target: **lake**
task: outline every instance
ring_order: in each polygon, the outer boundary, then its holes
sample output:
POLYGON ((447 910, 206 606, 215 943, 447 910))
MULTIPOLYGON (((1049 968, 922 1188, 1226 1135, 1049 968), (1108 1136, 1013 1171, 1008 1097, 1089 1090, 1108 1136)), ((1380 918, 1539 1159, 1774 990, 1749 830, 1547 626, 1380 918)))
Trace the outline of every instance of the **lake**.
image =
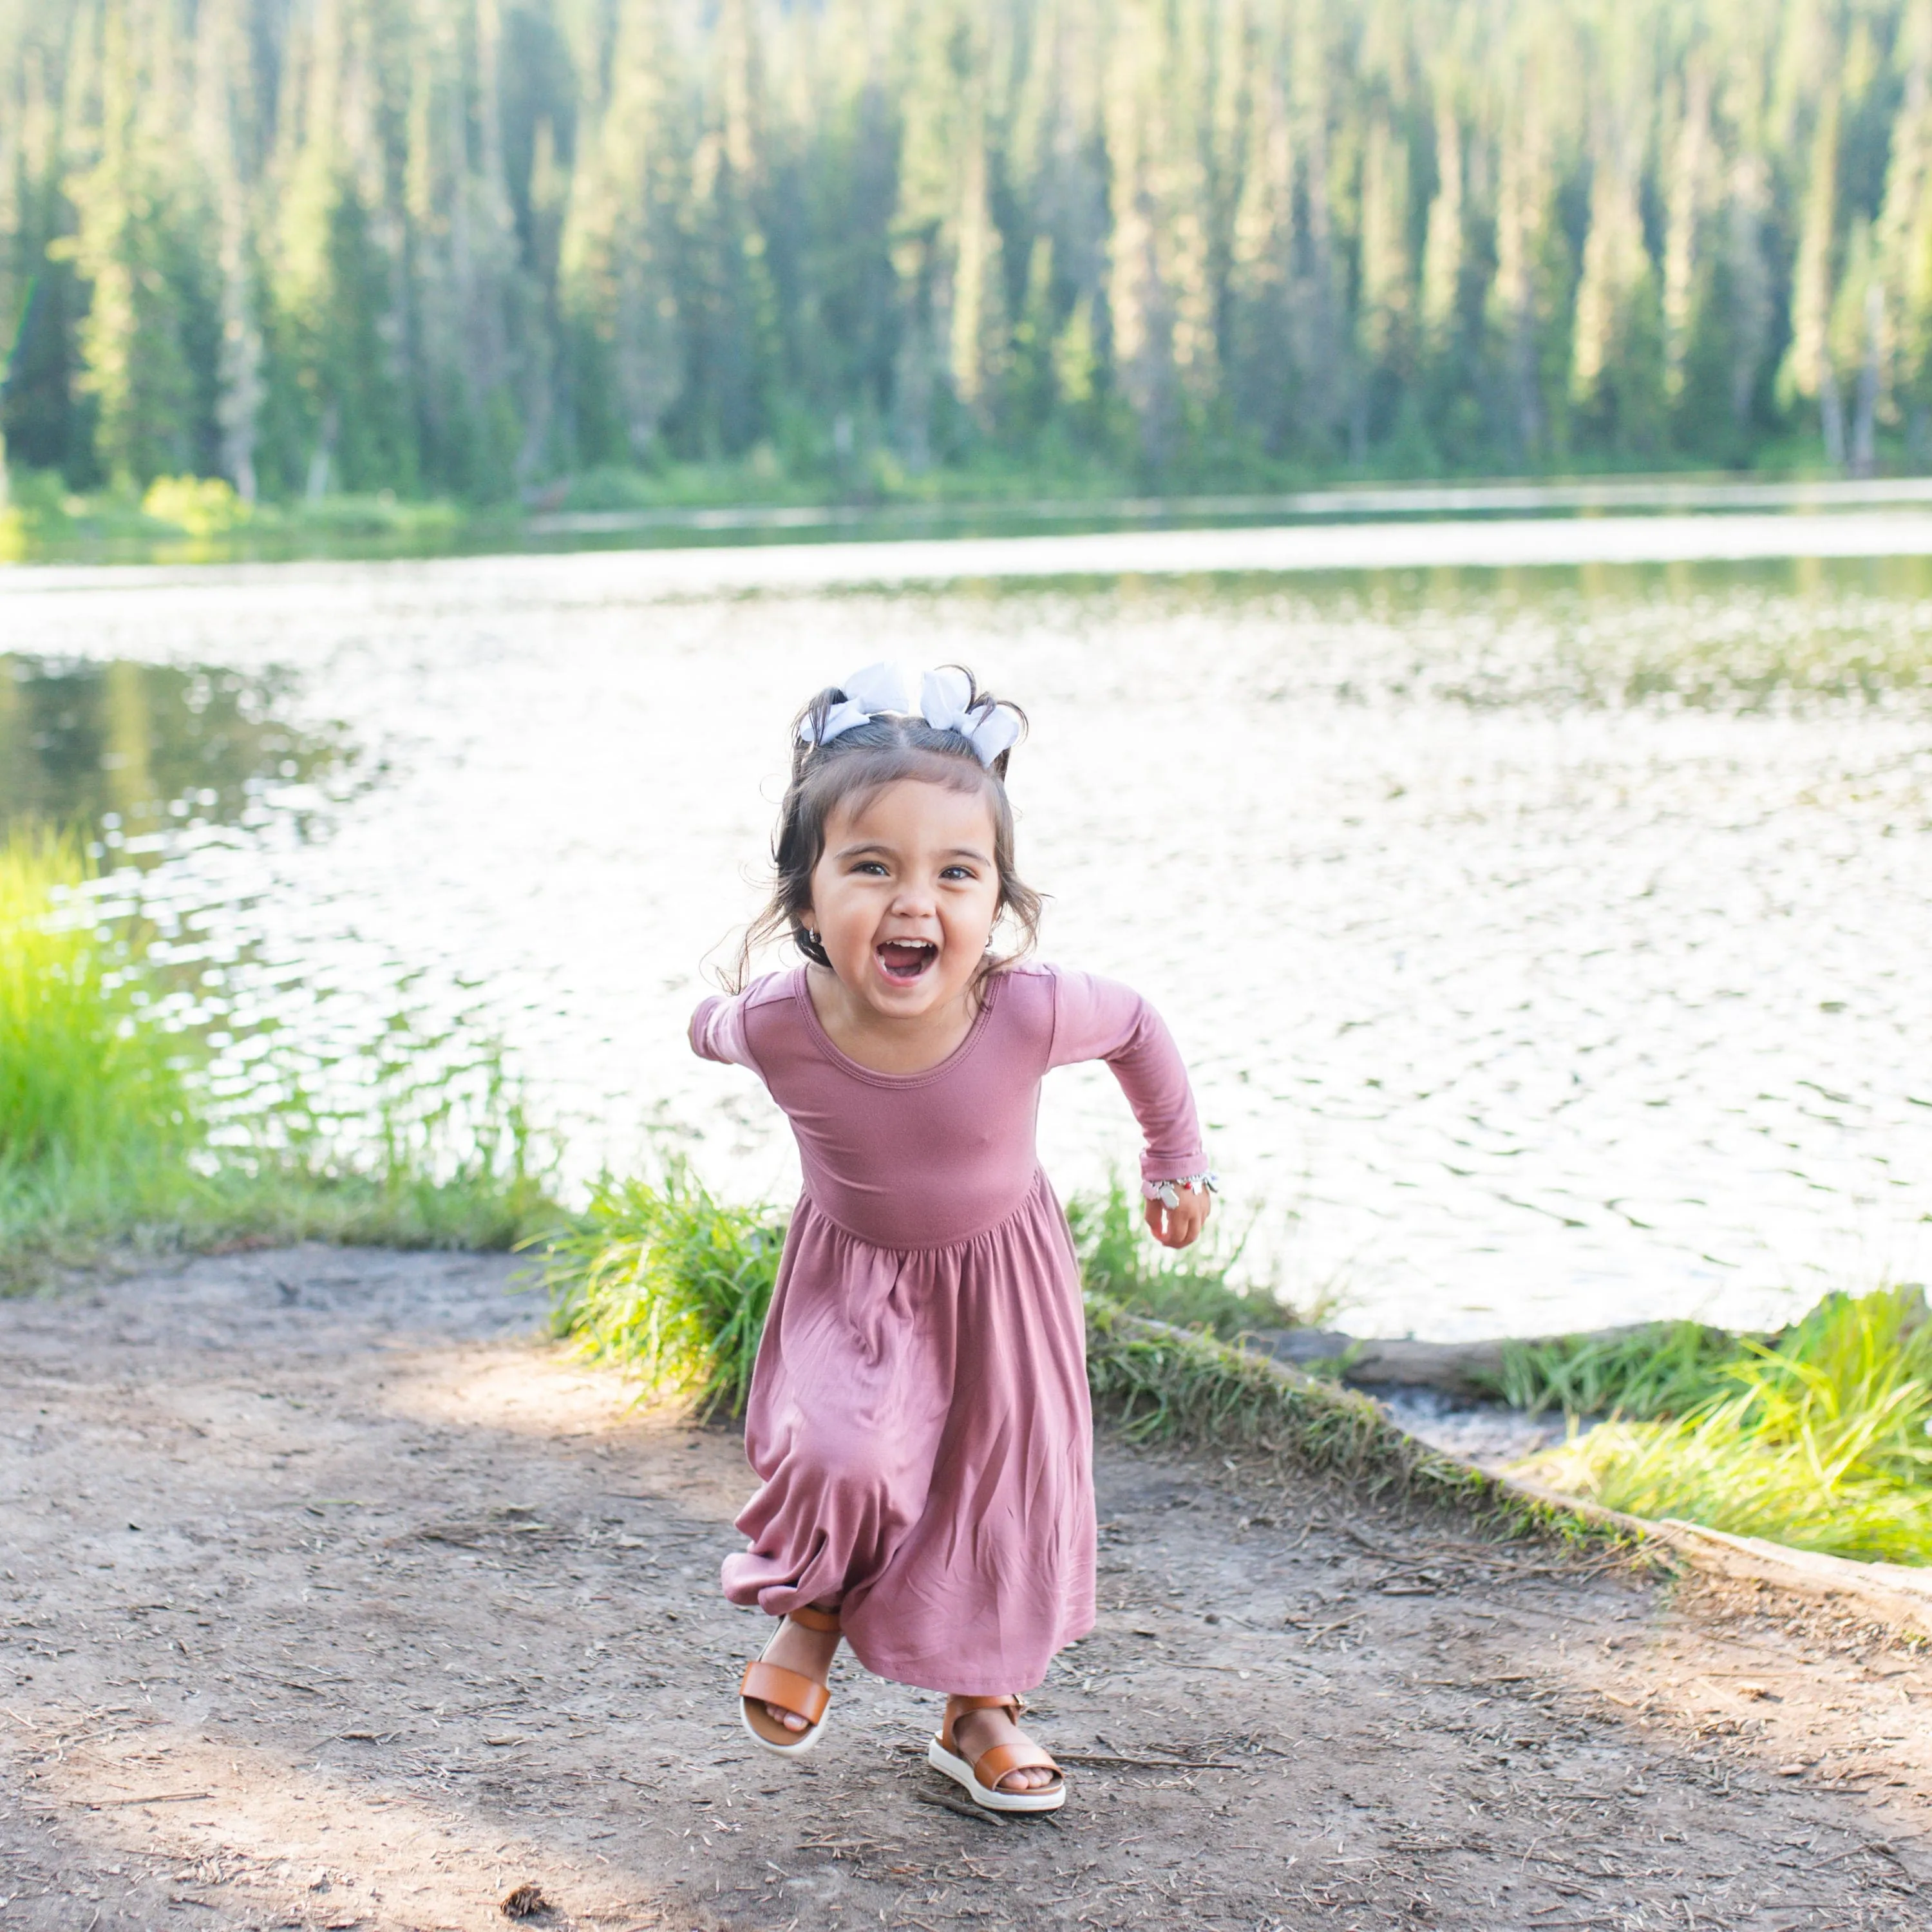
MULTIPOLYGON (((1826 1289, 1932 1277, 1932 517, 1864 513, 1392 524, 483 558, 410 563, 0 572, 0 812, 82 818, 162 928, 187 1019, 215 1030, 226 1091, 247 1088, 251 1042, 270 1024, 298 1030, 339 1079, 399 1014, 427 1034, 500 1040, 537 1116, 564 1136, 572 1177, 682 1144, 719 1190, 783 1196, 794 1183, 786 1136, 752 1081, 690 1058, 683 1022, 756 899, 794 710, 815 688, 879 656, 966 662, 1033 718, 1011 773, 1025 876, 1050 895, 1046 956, 1132 981, 1162 1007, 1194 1067, 1232 1224, 1292 1300, 1337 1294, 1363 1332, 1522 1333, 1684 1313, 1742 1324, 1779 1321, 1826 1289)), ((1132 1169, 1132 1125, 1105 1072, 1087 1069, 1050 1082, 1042 1146, 1064 1190, 1132 1169)))

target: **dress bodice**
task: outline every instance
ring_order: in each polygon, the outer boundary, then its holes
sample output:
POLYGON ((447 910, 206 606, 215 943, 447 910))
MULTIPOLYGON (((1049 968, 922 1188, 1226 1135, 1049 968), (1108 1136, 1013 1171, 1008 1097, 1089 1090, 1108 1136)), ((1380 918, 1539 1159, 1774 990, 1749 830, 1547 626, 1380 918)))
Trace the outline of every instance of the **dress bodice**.
POLYGON ((904 1250, 958 1244, 1000 1224, 1024 1203, 1039 1172, 1035 1140, 1040 1082, 1051 1066, 1093 1058, 1108 1061, 1147 1137, 1142 1171, 1148 1178, 1184 1175, 1205 1167, 1194 1107, 1180 1057, 1160 1017, 1140 996, 1118 983, 1048 965, 1004 968, 988 981, 982 1008, 965 1038, 946 1060, 914 1074, 882 1073, 859 1065, 833 1045, 814 1011, 804 967, 765 976, 738 995, 702 1002, 691 1022, 692 1045, 701 1056, 747 1066, 758 1072, 790 1121, 799 1147, 806 1194, 826 1217, 860 1240, 904 1250))

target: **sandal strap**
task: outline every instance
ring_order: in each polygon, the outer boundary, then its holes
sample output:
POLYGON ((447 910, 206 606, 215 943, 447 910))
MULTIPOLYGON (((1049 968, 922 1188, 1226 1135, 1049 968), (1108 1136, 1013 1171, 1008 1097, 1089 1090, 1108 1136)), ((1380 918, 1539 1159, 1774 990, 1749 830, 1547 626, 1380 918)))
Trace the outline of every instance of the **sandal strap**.
POLYGON ((998 1789, 1000 1779, 1016 1770, 1038 1768, 1051 1771, 1058 1777, 1062 1775, 1060 1767, 1046 1750, 1030 1744, 998 1745, 988 1749, 973 1764, 974 1778, 988 1791, 998 1789))
POLYGON ((841 1634, 842 1627, 838 1613, 823 1612, 808 1606, 800 1606, 786 1613, 788 1618, 804 1628, 822 1634, 841 1634))
POLYGON ((804 1718, 808 1725, 814 1725, 823 1718, 832 1699, 827 1687, 801 1674, 759 1659, 748 1664, 741 1682, 740 1695, 747 1699, 773 1705, 804 1718))
POLYGON ((953 1730, 957 1717, 974 1712, 989 1709, 1009 1710, 1016 1722, 1025 1708, 1023 1699, 1016 1693, 994 1695, 950 1696, 940 1736, 942 1747, 956 1756, 960 1754, 953 1730))

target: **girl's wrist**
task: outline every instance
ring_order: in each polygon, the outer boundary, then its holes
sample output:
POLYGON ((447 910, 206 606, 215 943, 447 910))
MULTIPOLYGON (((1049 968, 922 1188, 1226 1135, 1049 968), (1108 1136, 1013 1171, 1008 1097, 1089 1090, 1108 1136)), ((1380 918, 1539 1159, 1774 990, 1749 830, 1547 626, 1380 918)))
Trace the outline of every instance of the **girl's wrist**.
POLYGON ((1181 1192, 1216 1194, 1220 1190, 1219 1176, 1210 1170, 1166 1178, 1144 1180, 1141 1186, 1144 1198, 1150 1202, 1158 1201, 1171 1210, 1179 1207, 1181 1192))

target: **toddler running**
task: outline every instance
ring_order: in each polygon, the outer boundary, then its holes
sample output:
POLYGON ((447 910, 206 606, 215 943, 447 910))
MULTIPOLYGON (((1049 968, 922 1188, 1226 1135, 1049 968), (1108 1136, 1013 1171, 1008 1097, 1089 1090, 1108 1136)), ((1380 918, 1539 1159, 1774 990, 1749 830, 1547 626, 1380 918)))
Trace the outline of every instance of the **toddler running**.
POLYGON ((746 1450, 761 1485, 736 1521, 750 1546, 722 1566, 726 1596, 781 1620, 740 1686, 742 1722, 760 1744, 785 1755, 810 1750, 825 1730, 830 1667, 842 1636, 872 1672, 947 1696, 928 1759, 989 1810, 1052 1810, 1066 1798, 1060 1768, 1018 1730, 1021 1696, 1094 1621, 1096 1532, 1081 1285, 1068 1226, 1034 1149, 1039 1087, 1050 1067, 1099 1058, 1112 1066, 1142 1126, 1147 1223, 1169 1248, 1193 1243, 1208 1218, 1211 1185, 1184 1066, 1159 1016, 1124 986, 1023 959, 1036 935, 1041 902, 1018 876, 1005 772, 1024 720, 954 666, 926 674, 916 698, 904 673, 878 664, 818 695, 797 719, 792 774, 775 836, 775 887, 744 948, 788 933, 806 962, 700 1004, 690 1028, 695 1052, 754 1070, 790 1121, 804 1170, 748 1400, 746 1450), (1021 942, 1005 957, 992 944, 1003 915, 1021 942))

